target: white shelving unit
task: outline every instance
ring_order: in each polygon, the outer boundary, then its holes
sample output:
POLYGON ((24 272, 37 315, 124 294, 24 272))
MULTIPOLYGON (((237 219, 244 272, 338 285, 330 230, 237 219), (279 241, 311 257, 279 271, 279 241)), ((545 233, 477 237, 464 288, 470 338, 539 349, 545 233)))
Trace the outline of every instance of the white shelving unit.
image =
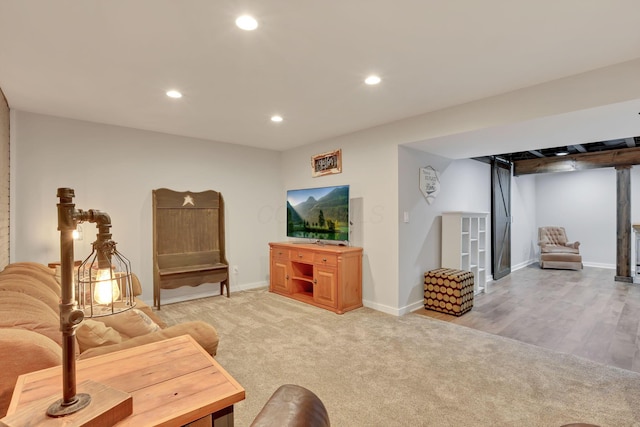
POLYGON ((441 263, 443 268, 449 268, 470 271, 474 273, 474 293, 479 293, 484 291, 487 279, 487 240, 487 221, 488 213, 482 212, 442 212, 442 259, 441 263))

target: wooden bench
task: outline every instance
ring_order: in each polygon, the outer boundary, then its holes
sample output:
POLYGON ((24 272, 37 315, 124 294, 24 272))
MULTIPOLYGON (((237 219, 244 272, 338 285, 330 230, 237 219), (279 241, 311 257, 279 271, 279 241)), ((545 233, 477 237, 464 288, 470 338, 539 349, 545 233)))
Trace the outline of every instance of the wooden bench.
POLYGON ((224 294, 225 287, 229 298, 228 265, 225 254, 224 227, 224 204, 221 194, 212 190, 200 192, 179 192, 167 189, 153 190, 154 258, 154 305, 160 310, 160 297, 161 289, 173 289, 185 286, 197 286, 204 283, 220 283, 220 294, 224 294))

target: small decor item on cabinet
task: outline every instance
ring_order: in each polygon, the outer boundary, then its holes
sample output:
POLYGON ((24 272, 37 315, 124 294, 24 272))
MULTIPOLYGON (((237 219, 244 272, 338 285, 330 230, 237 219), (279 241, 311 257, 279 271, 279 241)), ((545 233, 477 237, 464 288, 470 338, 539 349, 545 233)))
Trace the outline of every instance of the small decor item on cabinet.
POLYGON ((419 186, 421 191, 429 204, 431 204, 435 199, 440 190, 440 184, 439 175, 438 171, 431 166, 420 168, 419 179, 419 186))
POLYGON ((459 316, 472 309, 474 298, 474 277, 473 272, 454 269, 444 268, 427 271, 424 276, 424 300, 425 308, 431 310, 459 316))
POLYGON ((312 176, 315 177, 331 174, 337 174, 342 172, 342 168, 341 149, 336 150, 312 156, 311 158, 312 176))

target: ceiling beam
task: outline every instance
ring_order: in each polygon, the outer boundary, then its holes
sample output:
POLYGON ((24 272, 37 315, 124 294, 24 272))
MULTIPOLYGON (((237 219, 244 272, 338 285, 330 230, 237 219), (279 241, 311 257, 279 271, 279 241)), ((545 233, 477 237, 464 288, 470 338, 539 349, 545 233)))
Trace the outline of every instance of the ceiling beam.
POLYGON ((533 155, 539 158, 544 158, 545 156, 540 151, 536 150, 529 150, 528 152, 533 155))
POLYGON ((580 144, 576 144, 578 145, 572 145, 572 148, 573 146, 575 150, 581 153, 585 153, 588 151, 580 144))
POLYGON ((627 145, 627 147, 631 148, 636 146, 635 142, 635 138, 625 138, 625 141, 627 145))
POLYGON ((629 166, 640 164, 640 147, 629 148, 616 150, 576 154, 560 157, 531 159, 514 161, 514 176, 540 173, 565 172, 619 166, 629 166))

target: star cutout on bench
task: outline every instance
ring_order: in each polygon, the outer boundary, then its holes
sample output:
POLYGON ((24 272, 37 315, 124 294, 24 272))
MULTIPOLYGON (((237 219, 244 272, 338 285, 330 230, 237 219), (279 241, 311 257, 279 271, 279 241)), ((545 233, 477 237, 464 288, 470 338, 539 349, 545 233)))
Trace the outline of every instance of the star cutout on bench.
POLYGON ((185 206, 189 204, 193 206, 195 206, 195 204, 192 196, 191 195, 187 195, 185 196, 184 197, 184 201, 182 206, 185 206))

